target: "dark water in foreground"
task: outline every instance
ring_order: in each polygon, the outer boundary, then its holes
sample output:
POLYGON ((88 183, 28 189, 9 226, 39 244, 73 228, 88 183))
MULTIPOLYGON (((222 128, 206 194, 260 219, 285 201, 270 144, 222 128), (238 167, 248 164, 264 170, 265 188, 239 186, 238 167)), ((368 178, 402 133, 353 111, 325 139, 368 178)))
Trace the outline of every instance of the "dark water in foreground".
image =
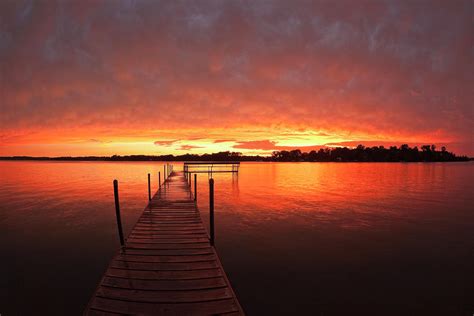
MULTIPOLYGON (((473 315, 474 308, 474 163, 423 164, 371 163, 242 163, 240 176, 216 175, 216 245, 225 269, 244 308, 251 315, 296 315, 301 314, 324 315, 473 315)), ((162 164, 135 162, 0 162, 0 315, 75 315, 81 313, 118 245, 114 213, 112 179, 119 179, 124 226, 128 233, 147 203, 146 173, 163 171, 162 164)), ((203 218, 207 221, 207 175, 199 175, 198 199, 203 218)), ((154 175, 154 190, 157 185, 154 175)))

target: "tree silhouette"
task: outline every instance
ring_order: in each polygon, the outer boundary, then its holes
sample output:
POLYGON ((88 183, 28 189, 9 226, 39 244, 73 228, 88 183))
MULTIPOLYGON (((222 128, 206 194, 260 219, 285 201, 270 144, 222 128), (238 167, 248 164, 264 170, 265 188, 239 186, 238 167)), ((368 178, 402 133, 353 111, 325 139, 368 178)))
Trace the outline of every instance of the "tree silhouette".
POLYGON ((416 146, 411 148, 406 144, 401 145, 398 149, 395 145, 387 149, 383 146, 366 147, 362 144, 354 148, 341 147, 329 148, 321 148, 317 152, 313 150, 308 153, 304 153, 300 149, 290 150, 274 151, 270 157, 254 156, 246 156, 239 152, 232 152, 228 151, 201 155, 194 154, 149 156, 150 155, 135 155, 125 156, 115 155, 108 157, 86 156, 88 157, 30 157, 26 156, 0 157, 0 160, 60 160, 83 161, 300 161, 323 162, 329 161, 352 162, 423 162, 446 161, 466 161, 471 160, 465 156, 456 156, 453 152, 448 152, 445 146, 441 147, 441 151, 436 151, 436 145, 425 145, 421 146, 421 152, 416 146))

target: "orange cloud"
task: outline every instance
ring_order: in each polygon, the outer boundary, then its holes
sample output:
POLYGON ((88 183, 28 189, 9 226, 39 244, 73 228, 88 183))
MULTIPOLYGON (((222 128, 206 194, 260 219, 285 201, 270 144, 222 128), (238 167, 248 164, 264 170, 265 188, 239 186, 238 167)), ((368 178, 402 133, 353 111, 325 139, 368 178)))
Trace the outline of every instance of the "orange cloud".
POLYGON ((271 150, 276 150, 277 146, 276 147, 277 142, 266 140, 262 140, 258 141, 248 141, 238 142, 238 144, 233 146, 234 148, 245 149, 250 149, 271 150))

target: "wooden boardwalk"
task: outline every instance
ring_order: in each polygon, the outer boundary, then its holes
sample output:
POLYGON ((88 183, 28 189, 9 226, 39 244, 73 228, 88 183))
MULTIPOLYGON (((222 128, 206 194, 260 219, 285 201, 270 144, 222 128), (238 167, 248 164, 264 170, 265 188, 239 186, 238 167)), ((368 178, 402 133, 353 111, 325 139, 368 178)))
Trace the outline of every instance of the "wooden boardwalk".
POLYGON ((243 315, 243 311, 226 276, 214 247, 210 245, 208 234, 203 224, 196 204, 192 199, 190 190, 183 173, 173 172, 162 187, 151 200, 128 237, 123 248, 111 261, 83 315, 135 314, 146 315, 213 315, 218 314, 243 315))

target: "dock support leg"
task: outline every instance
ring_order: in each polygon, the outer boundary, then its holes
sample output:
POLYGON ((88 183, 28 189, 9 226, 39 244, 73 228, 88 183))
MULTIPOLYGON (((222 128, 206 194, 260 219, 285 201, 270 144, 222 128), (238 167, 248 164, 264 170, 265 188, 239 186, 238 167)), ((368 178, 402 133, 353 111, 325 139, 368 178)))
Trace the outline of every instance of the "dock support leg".
POLYGON ((194 177, 194 201, 197 201, 197 175, 195 172, 194 177))
POLYGON ((113 181, 114 191, 114 197, 115 201, 116 215, 118 230, 121 247, 125 246, 124 245, 124 240, 122 226, 120 211, 119 199, 118 188, 118 181, 116 180, 113 181))
POLYGON ((162 173, 158 172, 158 179, 159 189, 161 189, 161 174, 162 173))
POLYGON ((151 200, 151 188, 150 177, 150 173, 148 173, 148 196, 150 202, 151 200))
POLYGON ((214 230, 214 179, 212 178, 210 179, 209 180, 209 204, 210 212, 209 210, 210 218, 210 242, 211 246, 214 246, 215 237, 214 230))

